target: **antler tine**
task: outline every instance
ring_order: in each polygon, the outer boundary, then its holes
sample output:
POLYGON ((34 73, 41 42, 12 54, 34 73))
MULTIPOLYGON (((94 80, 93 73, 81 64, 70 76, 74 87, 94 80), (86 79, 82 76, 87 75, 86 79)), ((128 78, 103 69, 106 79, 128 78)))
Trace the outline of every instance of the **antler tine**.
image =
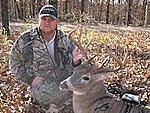
POLYGON ((109 68, 105 68, 103 67, 105 63, 109 60, 109 57, 107 57, 102 63, 100 67, 97 69, 95 70, 97 71, 94 71, 95 74, 105 72, 116 72, 120 70, 121 66, 118 67, 114 69, 109 68))
POLYGON ((114 54, 112 52, 106 44, 106 47, 109 53, 109 56, 104 60, 101 65, 98 69, 97 68, 95 72, 94 70, 94 73, 107 72, 114 72, 118 71, 126 64, 128 55, 128 50, 127 48, 127 53, 126 53, 123 61, 122 61, 114 54), (110 57, 111 57, 115 59, 115 60, 119 65, 120 66, 114 69, 107 68, 103 68, 104 64, 108 61, 110 55, 110 57))
POLYGON ((124 58, 123 63, 125 66, 127 62, 127 58, 129 54, 129 48, 127 44, 127 51, 124 58))
POLYGON ((106 57, 99 68, 102 68, 107 61, 108 61, 110 57, 108 57, 110 56, 106 57))
POLYGON ((86 44, 85 49, 87 49, 93 40, 94 38, 95 37, 91 38, 87 45, 86 44))
POLYGON ((122 61, 114 54, 112 53, 112 49, 111 51, 107 45, 106 44, 106 48, 109 53, 109 57, 110 55, 113 59, 114 57, 114 59, 119 65, 121 67, 124 65, 122 61))
POLYGON ((74 30, 69 31, 68 36, 70 38, 72 34, 76 31, 76 29, 72 29, 74 30))
POLYGON ((107 45, 106 46, 107 50, 109 51, 109 55, 113 58, 115 59, 115 60, 119 65, 120 66, 116 68, 113 70, 117 70, 116 71, 120 69, 124 66, 125 66, 127 62, 128 52, 128 46, 127 49, 127 53, 126 51, 125 56, 122 62, 116 55, 111 52, 113 51, 109 49, 107 45))
MULTIPOLYGON (((70 32, 68 34, 69 39, 82 51, 86 59, 88 59, 87 53, 85 49, 81 46, 81 44, 80 40, 77 41, 73 39, 71 35, 77 30, 75 29, 70 32)), ((82 31, 80 31, 80 36, 79 37, 83 36, 82 35, 82 31)))
POLYGON ((93 65, 91 61, 99 54, 97 54, 92 57, 93 58, 88 59, 88 61, 87 62, 91 64, 92 65, 93 65))

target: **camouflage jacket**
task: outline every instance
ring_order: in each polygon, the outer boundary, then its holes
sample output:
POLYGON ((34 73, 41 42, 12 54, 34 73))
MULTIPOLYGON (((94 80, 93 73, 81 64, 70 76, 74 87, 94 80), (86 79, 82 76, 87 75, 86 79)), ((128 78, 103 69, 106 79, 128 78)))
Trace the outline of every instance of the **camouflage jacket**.
POLYGON ((64 35, 62 31, 58 30, 56 30, 56 36, 54 42, 54 56, 55 60, 54 62, 48 52, 48 50, 44 41, 40 35, 40 33, 38 29, 38 27, 31 29, 21 34, 15 43, 11 50, 9 61, 9 67, 12 72, 16 75, 18 79, 25 83, 29 85, 31 85, 32 81, 36 76, 40 76, 44 78, 48 81, 51 82, 58 82, 58 83, 67 77, 71 74, 73 69, 72 62, 72 52, 74 48, 73 44, 70 41, 67 37, 68 36, 64 35))

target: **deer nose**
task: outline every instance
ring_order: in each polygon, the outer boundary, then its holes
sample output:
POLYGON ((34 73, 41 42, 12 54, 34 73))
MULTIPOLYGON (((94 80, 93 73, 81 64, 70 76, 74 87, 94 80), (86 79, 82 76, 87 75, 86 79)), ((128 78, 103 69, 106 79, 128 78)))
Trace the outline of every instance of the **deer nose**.
POLYGON ((66 81, 64 81, 60 83, 60 89, 65 90, 63 89, 68 89, 68 85, 67 85, 66 81))

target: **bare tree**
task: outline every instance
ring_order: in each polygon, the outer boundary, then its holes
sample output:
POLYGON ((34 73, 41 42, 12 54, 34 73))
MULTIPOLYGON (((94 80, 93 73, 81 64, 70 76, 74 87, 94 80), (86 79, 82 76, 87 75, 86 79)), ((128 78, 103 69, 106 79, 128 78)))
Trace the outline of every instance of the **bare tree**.
POLYGON ((115 0, 112 0, 112 18, 111 16, 112 19, 111 20, 113 25, 115 21, 114 11, 115 13, 115 2, 114 4, 115 0))
POLYGON ((83 14, 85 9, 85 0, 81 0, 81 14, 83 14))
POLYGON ((20 2, 20 19, 24 19, 24 9, 23 0, 18 1, 20 2))
POLYGON ((100 0, 96 0, 97 9, 97 13, 96 20, 98 20, 100 23, 101 17, 101 9, 100 4, 101 6, 101 1, 100 0))
POLYGON ((147 25, 148 13, 148 0, 144 0, 143 3, 143 26, 146 27, 147 25))
POLYGON ((1 10, 2 20, 2 28, 3 26, 2 34, 10 35, 9 25, 9 21, 8 10, 8 0, 1 0, 1 8, 2 12, 1 10))
POLYGON ((140 19, 138 19, 139 14, 138 16, 139 12, 139 8, 140 0, 136 0, 135 2, 134 0, 133 7, 133 12, 132 10, 133 14, 133 17, 132 15, 133 19, 133 23, 132 23, 134 26, 141 25, 140 19))
POLYGON ((68 12, 68 2, 70 1, 66 0, 65 3, 65 11, 64 11, 66 15, 68 12))
POLYGON ((63 17, 63 6, 62 8, 63 4, 63 0, 59 0, 58 4, 57 5, 58 15, 60 18, 63 17))
POLYGON ((30 16, 35 17, 35 0, 32 0, 31 7, 32 15, 30 16))
POLYGON ((101 0, 100 11, 99 17, 99 21, 101 21, 102 17, 102 13, 104 4, 104 0, 101 0))
POLYGON ((127 0, 127 7, 126 20, 126 25, 129 26, 129 24, 133 23, 130 21, 132 21, 131 18, 131 13, 132 7, 131 9, 132 5, 132 2, 134 1, 131 0, 127 0))
POLYGON ((80 8, 80 4, 79 0, 76 0, 76 6, 78 12, 80 8))
POLYGON ((16 11, 17 18, 21 19, 19 18, 21 18, 20 15, 20 11, 19 6, 16 0, 14 0, 15 5, 17 12, 16 11))
POLYGON ((36 14, 38 14, 42 6, 42 2, 41 4, 42 0, 37 0, 36 3, 37 4, 35 10, 36 8, 36 14))
POLYGON ((120 24, 120 6, 121 0, 118 0, 117 13, 118 11, 116 18, 116 23, 119 24, 120 24))
POLYGON ((106 24, 109 24, 109 11, 110 7, 109 9, 110 5, 110 0, 107 0, 107 4, 106 15, 106 24))
POLYGON ((57 9, 57 0, 49 0, 49 4, 54 5, 57 9))

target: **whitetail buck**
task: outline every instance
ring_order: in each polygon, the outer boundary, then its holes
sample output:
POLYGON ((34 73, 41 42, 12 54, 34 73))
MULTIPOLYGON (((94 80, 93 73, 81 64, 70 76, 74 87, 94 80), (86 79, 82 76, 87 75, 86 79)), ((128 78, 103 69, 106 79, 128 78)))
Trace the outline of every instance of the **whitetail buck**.
MULTIPOLYGON (((106 86, 104 84, 103 80, 107 78, 110 74, 111 73, 120 70, 126 63, 128 52, 127 53, 125 56, 123 61, 122 61, 116 56, 107 48, 109 52, 109 55, 115 59, 119 65, 120 66, 115 69, 112 69, 104 68, 104 64, 106 63, 107 59, 105 60, 99 68, 97 68, 91 64, 91 60, 88 61, 83 63, 75 69, 73 74, 69 77, 63 81, 62 81, 60 85, 60 89, 64 91, 73 91, 73 109, 75 113, 128 113, 130 112, 124 112, 125 108, 125 106, 122 107, 123 103, 123 102, 118 100, 111 95, 111 94, 107 92, 106 86)), ((130 113, 139 113, 139 108, 135 107, 133 107, 130 113)), ((85 52, 82 46, 80 46, 80 43, 73 40, 76 45, 77 45, 79 49, 85 52)))
MULTIPOLYGON (((122 109, 123 102, 118 100, 115 98, 109 93, 108 93, 106 88, 103 82, 104 79, 108 77, 109 74, 110 76, 110 72, 118 71, 120 68, 120 67, 113 70, 111 69, 103 68, 103 66, 99 67, 101 68, 95 69, 89 62, 85 62, 76 68, 73 74, 65 80, 61 82, 60 87, 61 90, 66 91, 73 91, 73 108, 75 113, 130 113, 128 112, 123 112, 125 108, 125 105, 122 109)), ((140 113, 138 107, 133 107, 133 109, 129 112, 132 113, 140 113)))

